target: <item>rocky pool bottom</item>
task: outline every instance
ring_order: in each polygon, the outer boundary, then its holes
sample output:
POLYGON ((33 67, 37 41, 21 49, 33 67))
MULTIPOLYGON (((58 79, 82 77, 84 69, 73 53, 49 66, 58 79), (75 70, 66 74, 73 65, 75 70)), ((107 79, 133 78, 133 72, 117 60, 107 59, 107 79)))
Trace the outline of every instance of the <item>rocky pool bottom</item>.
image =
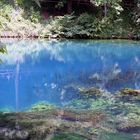
POLYGON ((0 140, 61 140, 140 140, 140 90, 136 90, 127 88, 125 88, 113 94, 95 87, 88 88, 78 88, 80 96, 64 105, 64 107, 58 107, 54 105, 44 102, 40 102, 32 106, 31 108, 24 112, 8 112, 4 111, 0 113, 0 140))

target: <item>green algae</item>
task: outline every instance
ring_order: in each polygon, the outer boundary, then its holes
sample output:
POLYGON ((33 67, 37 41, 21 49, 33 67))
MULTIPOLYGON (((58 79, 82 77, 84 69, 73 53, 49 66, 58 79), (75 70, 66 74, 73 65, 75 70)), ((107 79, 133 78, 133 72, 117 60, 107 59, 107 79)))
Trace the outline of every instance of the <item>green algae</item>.
MULTIPOLYGON (((30 112, 8 113, 1 113, 0 116, 0 126, 2 129, 0 137, 0 139, 13 137, 15 139, 19 138, 20 137, 16 134, 19 133, 24 135, 19 136, 21 137, 25 137, 24 133, 25 135, 33 140, 37 140, 39 139, 44 140, 48 138, 52 133, 60 134, 64 132, 68 133, 67 139, 71 138, 77 140, 75 139, 81 138, 81 140, 84 138, 90 138, 93 136, 92 135, 89 131, 89 129, 92 129, 97 124, 102 121, 105 121, 105 116, 102 112, 98 112, 85 110, 67 110, 53 109, 51 110, 44 111, 30 112), (70 133, 75 135, 70 136, 70 133), (76 134, 74 133, 77 132, 76 134)), ((61 137, 59 136, 57 135, 57 137, 61 137)))
POLYGON ((86 140, 87 138, 78 134, 72 133, 58 133, 60 134, 56 134, 51 140, 86 140))
POLYGON ((92 97, 101 96, 102 92, 101 89, 95 87, 92 87, 88 88, 78 88, 80 94, 84 97, 91 98, 92 97))
POLYGON ((104 132, 100 135, 98 140, 134 140, 133 136, 129 135, 130 134, 118 133, 110 133, 104 132))
POLYGON ((27 111, 31 112, 42 111, 55 109, 56 107, 54 105, 44 102, 40 102, 38 103, 37 103, 31 106, 31 108, 27 111))
MULTIPOLYGON (((63 108, 58 108, 55 106, 46 102, 40 102, 32 106, 27 112, 11 113, 0 113, 0 127, 8 129, 9 133, 15 131, 17 121, 21 131, 22 132, 17 132, 23 134, 28 134, 29 137, 31 137, 31 140, 39 140, 37 139, 45 140, 45 138, 48 138, 54 131, 53 135, 52 140, 88 140, 95 137, 96 140, 133 140, 137 136, 139 139, 140 127, 140 104, 136 102, 130 102, 130 100, 126 101, 120 100, 120 95, 115 94, 111 96, 105 92, 97 98, 83 98, 79 99, 79 98, 75 99, 70 102, 63 108), (114 114, 111 112, 117 112, 114 114)), ((0 138, 4 137, 4 133, 1 137, 0 138)), ((17 138, 16 134, 14 137, 17 138)), ((133 97, 130 94, 129 96, 133 97)))

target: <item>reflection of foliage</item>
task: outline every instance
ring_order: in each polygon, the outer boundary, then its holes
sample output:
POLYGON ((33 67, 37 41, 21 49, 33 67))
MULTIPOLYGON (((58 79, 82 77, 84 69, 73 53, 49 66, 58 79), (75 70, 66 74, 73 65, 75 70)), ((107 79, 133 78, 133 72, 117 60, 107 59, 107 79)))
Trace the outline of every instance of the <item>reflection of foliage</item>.
MULTIPOLYGON (((7 51, 6 47, 2 46, 1 45, 0 43, 0 53, 5 54, 3 53, 7 53, 7 51)), ((0 61, 1 63, 1 58, 0 61)))
POLYGON ((0 53, 5 53, 6 52, 6 48, 4 47, 0 47, 0 53))

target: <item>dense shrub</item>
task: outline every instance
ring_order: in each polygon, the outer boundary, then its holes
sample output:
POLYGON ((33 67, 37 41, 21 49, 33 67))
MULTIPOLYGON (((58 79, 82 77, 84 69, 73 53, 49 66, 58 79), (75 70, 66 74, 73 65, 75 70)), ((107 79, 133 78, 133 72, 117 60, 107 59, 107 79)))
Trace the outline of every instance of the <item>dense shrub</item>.
POLYGON ((46 21, 42 18, 39 8, 35 2, 35 0, 15 0, 17 6, 14 6, 14 0, 1 0, 0 3, 0 31, 11 31, 18 34, 25 36, 32 36, 32 35, 46 37, 51 37, 78 38, 113 38, 111 37, 120 38, 128 38, 128 36, 140 36, 140 23, 139 6, 133 11, 132 12, 130 16, 124 12, 122 12, 122 8, 118 2, 121 2, 121 0, 113 1, 109 0, 109 2, 113 2, 112 3, 108 5, 107 16, 104 17, 102 9, 104 4, 104 0, 96 0, 96 4, 94 3, 98 8, 99 12, 91 13, 92 14, 86 13, 82 14, 79 16, 73 15, 75 14, 53 17, 51 17, 50 20, 46 21))
POLYGON ((123 19, 121 18, 114 19, 113 22, 111 17, 97 18, 95 16, 84 13, 78 17, 73 15, 68 15, 55 17, 50 19, 49 23, 46 28, 47 28, 47 31, 45 32, 46 36, 57 37, 76 38, 91 38, 98 37, 102 38, 119 37, 124 37, 124 38, 128 36, 128 34, 132 32, 132 31, 129 25, 128 28, 124 23, 123 19))

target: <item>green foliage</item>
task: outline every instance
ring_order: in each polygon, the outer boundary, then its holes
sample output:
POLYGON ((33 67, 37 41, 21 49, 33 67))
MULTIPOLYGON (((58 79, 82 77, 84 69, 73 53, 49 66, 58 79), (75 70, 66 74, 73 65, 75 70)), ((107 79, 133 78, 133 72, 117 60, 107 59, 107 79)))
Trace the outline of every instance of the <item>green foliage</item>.
POLYGON ((130 28, 125 25, 125 29, 123 26, 123 20, 122 18, 118 18, 113 20, 113 17, 98 18, 92 15, 90 15, 86 13, 83 14, 82 13, 79 17, 72 15, 74 14, 70 15, 60 16, 50 19, 50 21, 46 28, 49 30, 46 32, 46 36, 64 37, 69 38, 91 38, 98 37, 102 38, 113 37, 123 37, 128 35, 128 32, 131 32, 131 28, 130 28))
POLYGON ((140 30, 140 2, 137 2, 137 7, 136 8, 132 13, 133 17, 132 18, 134 22, 134 24, 138 27, 139 27, 140 30))
MULTIPOLYGON (((20 34, 27 34, 27 31, 29 31, 28 34, 36 34, 36 36, 41 35, 47 37, 51 37, 78 38, 96 38, 94 37, 103 38, 128 38, 128 36, 140 36, 140 31, 139 27, 140 23, 139 14, 139 4, 137 7, 132 13, 122 16, 122 12, 123 10, 121 6, 121 4, 122 0, 95 0, 91 1, 96 7, 97 12, 89 14, 85 13, 84 13, 79 16, 74 15, 74 14, 62 16, 60 16, 52 18, 47 22, 45 22, 41 15, 40 9, 39 8, 40 4, 38 0, 15 0, 9 1, 5 0, 1 0, 0 3, 0 29, 3 31, 10 31, 17 32, 20 34), (103 16, 104 10, 103 8, 106 4, 107 12, 107 16, 105 17, 103 16), (14 7, 14 3, 18 5, 18 9, 14 7), (128 15, 132 15, 127 20, 128 15), (17 26, 17 30, 13 27, 17 26), (31 33, 34 32, 35 30, 35 33, 31 33), (45 23, 46 25, 43 24, 45 23)), ((61 9, 67 1, 65 0, 60 0, 55 7, 56 8, 61 9)))
POLYGON ((42 17, 38 6, 35 4, 38 3, 38 0, 29 0, 31 1, 27 0, 17 0, 18 5, 23 9, 24 9, 24 13, 23 16, 24 18, 29 20, 34 23, 38 23, 42 21, 42 17))
POLYGON ((26 19, 27 19, 34 23, 38 23, 42 21, 42 17, 40 13, 41 12, 37 10, 37 11, 33 8, 35 7, 30 7, 28 11, 24 11, 23 17, 26 19))
POLYGON ((91 0, 91 2, 95 5, 99 7, 102 6, 106 6, 107 10, 106 13, 107 11, 107 16, 112 16, 117 15, 115 16, 119 15, 120 15, 120 14, 123 10, 122 6, 121 5, 122 0, 91 0))
POLYGON ((12 6, 11 6, 8 4, 6 4, 2 2, 0 2, 0 8, 1 6, 0 13, 0 25, 2 26, 3 21, 7 20, 8 21, 10 22, 11 20, 11 18, 9 14, 11 13, 12 6))
POLYGON ((79 37, 85 35, 85 36, 89 36, 90 34, 89 26, 90 26, 92 25, 88 23, 88 21, 89 20, 90 20, 90 22, 93 17, 89 15, 85 14, 85 16, 83 15, 81 15, 78 19, 76 16, 72 15, 68 15, 56 17, 50 20, 50 22, 48 26, 47 25, 48 32, 47 34, 51 35, 55 35, 59 37, 66 37, 70 38, 73 37, 77 37, 77 36, 79 37), (86 17, 82 20, 81 20, 83 16, 86 17), (87 21, 87 17, 88 19, 87 21))
POLYGON ((62 9, 60 8, 64 7, 65 2, 66 4, 66 0, 61 0, 61 2, 60 0, 56 6, 55 4, 55 8, 62 9))
POLYGON ((35 5, 37 4, 33 4, 33 2, 25 0, 19 1, 18 2, 18 8, 15 8, 11 2, 13 1, 10 1, 9 1, 4 0, 0 1, 0 31, 2 36, 4 32, 5 37, 6 36, 18 36, 22 37, 35 36, 39 36, 41 31, 44 29, 42 29, 44 25, 42 22, 43 22, 43 19, 37 6, 35 5))

